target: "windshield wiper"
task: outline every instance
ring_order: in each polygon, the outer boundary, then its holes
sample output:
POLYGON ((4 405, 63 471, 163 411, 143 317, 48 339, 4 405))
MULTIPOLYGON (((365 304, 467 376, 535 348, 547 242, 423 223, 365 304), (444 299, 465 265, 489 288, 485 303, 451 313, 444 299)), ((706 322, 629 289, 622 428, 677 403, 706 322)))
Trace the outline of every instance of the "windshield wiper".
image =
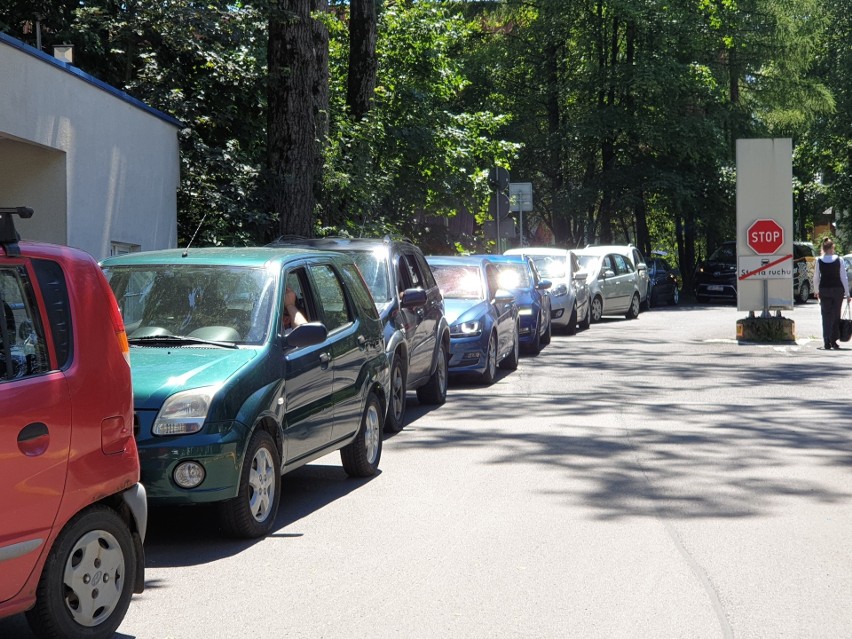
POLYGON ((148 336, 132 338, 127 339, 130 345, 142 345, 149 346, 166 345, 170 346, 192 344, 199 344, 210 345, 224 348, 237 349, 238 347, 235 343, 209 340, 196 337, 171 335, 156 335, 154 336, 148 336))

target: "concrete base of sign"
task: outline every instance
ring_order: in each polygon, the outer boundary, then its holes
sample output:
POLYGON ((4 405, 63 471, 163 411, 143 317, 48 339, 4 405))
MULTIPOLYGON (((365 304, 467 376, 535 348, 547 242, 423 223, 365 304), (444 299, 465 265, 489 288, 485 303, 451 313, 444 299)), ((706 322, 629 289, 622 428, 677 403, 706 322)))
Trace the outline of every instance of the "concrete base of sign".
POLYGON ((770 343, 787 342, 795 342, 795 322, 789 318, 779 317, 765 318, 756 317, 737 320, 736 325, 737 341, 770 343))

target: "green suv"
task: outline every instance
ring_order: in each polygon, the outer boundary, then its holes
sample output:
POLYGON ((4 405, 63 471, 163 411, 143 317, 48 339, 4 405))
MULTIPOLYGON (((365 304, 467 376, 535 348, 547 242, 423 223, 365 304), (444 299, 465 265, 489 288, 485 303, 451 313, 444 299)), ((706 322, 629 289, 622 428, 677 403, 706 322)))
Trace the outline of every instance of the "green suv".
POLYGON ((237 537, 260 537, 272 530, 280 498, 279 476, 339 448, 345 472, 351 476, 371 476, 378 470, 389 379, 381 323, 367 287, 352 259, 338 253, 287 248, 205 248, 146 252, 109 258, 100 263, 122 310, 131 350, 136 436, 144 482, 151 505, 218 502, 224 529, 237 537))

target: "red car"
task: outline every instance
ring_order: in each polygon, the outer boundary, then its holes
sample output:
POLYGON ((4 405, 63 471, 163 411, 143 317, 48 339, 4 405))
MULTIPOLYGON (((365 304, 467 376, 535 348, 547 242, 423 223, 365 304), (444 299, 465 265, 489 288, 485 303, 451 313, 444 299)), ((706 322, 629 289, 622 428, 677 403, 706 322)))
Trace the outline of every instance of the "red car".
POLYGON ((133 432, 133 407, 128 344, 118 306, 97 263, 88 253, 68 247, 19 241, 12 216, 31 217, 31 208, 0 209, 0 416, 0 618, 26 611, 28 622, 38 637, 110 637, 124 618, 132 594, 144 588, 144 557, 142 545, 147 525, 147 504, 133 432))

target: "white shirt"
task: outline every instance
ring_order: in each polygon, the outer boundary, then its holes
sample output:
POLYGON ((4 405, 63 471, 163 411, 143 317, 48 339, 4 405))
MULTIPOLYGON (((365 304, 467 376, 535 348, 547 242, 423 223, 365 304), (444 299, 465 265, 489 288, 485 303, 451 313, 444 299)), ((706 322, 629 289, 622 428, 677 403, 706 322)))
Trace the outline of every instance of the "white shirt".
MULTIPOLYGON (((845 264, 840 257, 835 254, 830 255, 822 255, 818 260, 828 264, 832 263, 835 261, 840 260, 840 267, 839 269, 840 277, 844 290, 844 297, 850 298, 849 285, 845 264)), ((814 287, 817 294, 819 294, 820 286, 820 269, 817 263, 814 270, 814 287)))

